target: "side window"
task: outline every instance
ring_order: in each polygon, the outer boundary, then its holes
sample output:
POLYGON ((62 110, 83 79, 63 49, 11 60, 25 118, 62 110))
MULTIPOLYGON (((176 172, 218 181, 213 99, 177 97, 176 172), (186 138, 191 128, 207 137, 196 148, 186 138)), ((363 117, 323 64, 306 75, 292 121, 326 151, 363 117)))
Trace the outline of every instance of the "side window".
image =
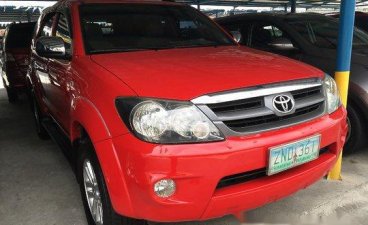
POLYGON ((277 27, 273 25, 267 24, 256 24, 253 28, 252 32, 251 45, 252 47, 264 49, 269 47, 267 46, 273 41, 280 38, 287 38, 287 36, 282 30, 277 27))
POLYGON ((52 36, 52 29, 55 16, 54 12, 53 14, 50 14, 46 16, 43 22, 42 28, 39 34, 40 38, 42 36, 52 36))
POLYGON ((56 28, 56 36, 61 38, 64 40, 66 48, 66 53, 70 55, 71 53, 71 45, 72 41, 68 21, 64 14, 60 14, 59 17, 56 28))

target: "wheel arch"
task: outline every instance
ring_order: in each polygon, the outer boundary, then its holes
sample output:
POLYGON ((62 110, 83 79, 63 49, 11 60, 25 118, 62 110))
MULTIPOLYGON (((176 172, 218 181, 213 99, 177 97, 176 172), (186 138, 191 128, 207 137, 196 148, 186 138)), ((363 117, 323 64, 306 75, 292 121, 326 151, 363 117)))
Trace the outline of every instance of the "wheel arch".
POLYGON ((350 87, 348 98, 348 106, 349 104, 353 107, 358 110, 358 113, 362 116, 364 124, 368 123, 368 93, 362 88, 358 85, 351 81, 349 89, 350 87))
POLYGON ((134 216, 130 198, 123 170, 117 155, 111 136, 110 132, 101 115, 97 109, 91 102, 83 98, 79 98, 74 100, 71 115, 72 121, 70 127, 70 138, 73 146, 72 147, 75 157, 75 166, 77 168, 80 154, 80 146, 87 141, 90 141, 94 149, 93 150, 97 157, 103 174, 112 205, 115 211, 125 216, 134 216), (122 201, 126 204, 121 204, 122 201))
POLYGON ((92 142, 98 142, 106 139, 111 138, 111 134, 101 114, 97 108, 92 102, 87 99, 83 97, 77 97, 72 100, 70 116, 71 120, 70 129, 70 137, 72 142, 80 137, 82 129, 87 132, 92 142))

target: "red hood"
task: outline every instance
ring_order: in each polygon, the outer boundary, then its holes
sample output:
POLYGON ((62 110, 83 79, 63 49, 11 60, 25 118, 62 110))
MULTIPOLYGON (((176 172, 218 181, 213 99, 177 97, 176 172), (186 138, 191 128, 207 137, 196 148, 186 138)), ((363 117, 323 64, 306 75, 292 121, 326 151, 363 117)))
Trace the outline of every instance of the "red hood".
POLYGON ((243 47, 205 47, 201 48, 166 50, 154 51, 145 51, 92 55, 92 60, 110 71, 127 84, 141 97, 148 97, 183 100, 190 100, 206 94, 272 83, 323 76, 323 72, 310 66, 291 60, 271 54, 258 51, 243 47))

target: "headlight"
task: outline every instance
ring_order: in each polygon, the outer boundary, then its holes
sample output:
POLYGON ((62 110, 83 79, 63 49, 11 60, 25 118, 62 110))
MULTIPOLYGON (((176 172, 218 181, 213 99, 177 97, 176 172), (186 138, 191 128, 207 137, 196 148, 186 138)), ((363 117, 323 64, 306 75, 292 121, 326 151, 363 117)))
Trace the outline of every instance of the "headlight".
POLYGON ((335 80, 330 76, 326 74, 324 81, 324 87, 327 99, 327 110, 329 114, 333 113, 335 111, 341 106, 341 102, 339 93, 335 80))
POLYGON ((169 101, 153 99, 127 98, 118 98, 116 101, 116 106, 121 117, 130 130, 139 138, 149 142, 166 144, 185 143, 193 143, 219 141, 224 140, 224 137, 214 124, 195 106, 188 102, 169 101))

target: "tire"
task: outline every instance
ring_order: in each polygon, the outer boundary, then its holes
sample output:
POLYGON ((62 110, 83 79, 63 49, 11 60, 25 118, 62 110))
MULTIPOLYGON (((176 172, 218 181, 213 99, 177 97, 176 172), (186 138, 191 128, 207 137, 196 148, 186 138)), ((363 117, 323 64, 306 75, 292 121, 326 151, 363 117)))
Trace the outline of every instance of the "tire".
POLYGON ((357 109, 357 107, 351 104, 349 106, 349 103, 347 109, 348 113, 348 131, 346 143, 344 149, 344 153, 346 154, 350 154, 357 151, 361 145, 363 136, 363 128, 364 130, 362 118, 359 112, 357 109))
POLYGON ((87 139, 80 144, 79 154, 77 166, 77 174, 84 207, 87 219, 89 225, 146 225, 147 223, 142 220, 133 219, 118 215, 114 210, 112 206, 102 171, 100 166, 91 141, 87 139), (95 212, 99 212, 99 214, 93 213, 92 212, 93 205, 97 205, 100 210, 95 210, 95 212), (89 202, 87 199, 87 194, 89 197, 89 202), (95 201, 91 200, 95 198, 95 201))
POLYGON ((3 84, 6 90, 8 98, 8 102, 12 104, 16 103, 18 100, 18 95, 15 89, 7 86, 5 83, 4 78, 3 80, 3 84))
POLYGON ((32 114, 33 112, 33 117, 35 122, 36 130, 38 137, 43 140, 47 140, 51 138, 50 137, 48 133, 42 124, 42 120, 44 117, 41 112, 40 109, 39 105, 35 96, 33 92, 31 90, 31 99, 30 99, 32 114))

